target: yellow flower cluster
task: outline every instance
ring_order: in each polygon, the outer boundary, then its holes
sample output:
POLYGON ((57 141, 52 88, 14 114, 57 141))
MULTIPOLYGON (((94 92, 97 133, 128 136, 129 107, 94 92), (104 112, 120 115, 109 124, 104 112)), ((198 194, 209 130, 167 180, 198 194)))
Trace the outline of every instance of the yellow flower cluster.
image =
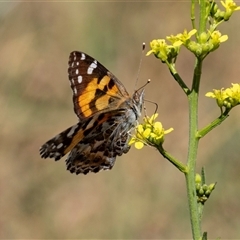
POLYGON ((178 54, 180 49, 180 45, 174 44, 176 45, 171 45, 167 44, 165 40, 163 39, 158 39, 150 42, 150 46, 151 50, 146 54, 147 56, 151 54, 152 53, 163 62, 167 62, 165 61, 171 62, 171 59, 175 58, 178 54))
POLYGON ((135 148, 139 149, 143 148, 144 145, 158 146, 164 142, 164 135, 169 133, 174 130, 172 129, 174 128, 167 129, 169 130, 164 130, 163 126, 162 126, 161 122, 155 122, 156 117, 157 119, 158 113, 154 114, 150 117, 146 117, 144 118, 144 122, 143 124, 139 124, 136 128, 136 132, 134 136, 130 139, 129 144, 130 145, 135 144, 135 148))
POLYGON ((217 102, 217 103, 220 108, 224 107, 230 109, 239 104, 240 104, 240 84, 232 84, 232 87, 225 89, 223 88, 219 90, 214 89, 213 92, 209 92, 204 95, 208 97, 215 98, 217 102))
POLYGON ((219 47, 220 43, 224 42, 228 39, 228 35, 223 35, 218 31, 208 32, 204 32, 199 36, 197 41, 192 41, 191 38, 193 36, 197 33, 197 29, 193 29, 188 33, 185 29, 183 32, 176 35, 167 36, 167 40, 173 44, 171 45, 167 44, 164 39, 160 39, 154 40, 150 42, 150 46, 151 50, 147 54, 147 56, 153 53, 156 57, 160 59, 164 62, 169 61, 167 62, 171 63, 173 59, 177 56, 180 50, 181 45, 183 45, 196 55, 198 57, 204 58, 208 53, 213 51, 219 47))
POLYGON ((240 6, 237 6, 233 0, 220 1, 224 9, 223 11, 219 8, 218 3, 214 1, 209 1, 207 7, 207 11, 208 15, 206 17, 210 19, 210 25, 209 29, 204 32, 197 32, 196 28, 188 32, 185 30, 181 33, 174 35, 168 36, 166 39, 172 44, 167 44, 165 39, 156 39, 150 42, 150 46, 151 50, 147 54, 147 56, 152 53, 163 62, 168 63, 174 63, 182 45, 194 53, 196 57, 203 59, 211 52, 217 49, 220 45, 228 39, 228 35, 221 35, 220 31, 216 30, 217 26, 224 21, 228 21, 234 11, 240 10, 240 6), (196 41, 191 40, 191 37, 196 35, 196 41))

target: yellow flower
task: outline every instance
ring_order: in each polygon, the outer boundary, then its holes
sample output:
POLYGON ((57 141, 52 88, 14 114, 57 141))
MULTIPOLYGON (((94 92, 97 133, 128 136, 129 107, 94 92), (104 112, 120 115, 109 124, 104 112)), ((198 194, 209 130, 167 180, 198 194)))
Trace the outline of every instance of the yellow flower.
POLYGON ((155 119, 157 118, 158 114, 154 114, 150 117, 145 117, 144 119, 144 123, 137 126, 135 136, 132 137, 129 142, 129 145, 135 144, 136 149, 140 149, 145 145, 158 146, 164 142, 164 135, 168 134, 169 133, 174 130, 172 128, 165 130, 160 122, 156 122, 155 119))
POLYGON ((235 11, 240 10, 240 6, 237 6, 235 2, 232 0, 225 0, 225 2, 223 1, 221 1, 221 3, 225 8, 227 10, 235 11))
POLYGON ((218 43, 227 41, 228 37, 227 35, 221 35, 220 31, 213 31, 211 35, 211 40, 212 38, 213 43, 218 43))
POLYGON ((208 97, 215 98, 217 102, 217 103, 220 108, 224 106, 225 101, 228 97, 225 90, 223 90, 223 88, 220 90, 213 89, 213 92, 209 92, 205 94, 207 95, 204 96, 208 97))
POLYGON ((189 32, 186 31, 188 30, 184 30, 184 32, 176 35, 176 39, 179 41, 180 41, 185 45, 189 42, 190 38, 197 33, 197 30, 195 29, 193 29, 189 32))
POLYGON ((149 56, 152 53, 163 62, 169 61, 170 63, 172 59, 176 57, 179 52, 180 48, 180 44, 168 45, 164 39, 157 39, 159 40, 154 40, 150 42, 150 46, 151 50, 145 55, 149 56))
POLYGON ((221 1, 221 3, 225 9, 224 19, 225 21, 229 20, 229 19, 233 13, 235 11, 240 10, 240 6, 237 6, 235 2, 232 0, 225 0, 225 2, 223 1, 221 1))
POLYGON ((228 95, 230 104, 231 104, 231 107, 233 107, 239 104, 240 104, 240 84, 232 84, 232 87, 227 89, 226 90, 226 94, 228 95))
POLYGON ((220 90, 218 90, 214 89, 213 92, 207 92, 205 96, 213 98, 215 98, 219 107, 222 108, 223 106, 227 108, 232 108, 237 105, 240 104, 240 84, 232 84, 232 87, 228 88, 224 90, 223 88, 220 90))
POLYGON ((227 41, 228 37, 227 35, 221 35, 220 31, 214 31, 210 34, 210 38, 208 44, 212 47, 208 50, 213 51, 219 47, 220 45, 220 43, 227 41))
POLYGON ((157 39, 159 40, 154 40, 150 42, 150 46, 151 50, 145 55, 149 56, 152 53, 156 56, 160 58, 160 59, 164 58, 162 59, 167 59, 167 45, 164 39, 157 39))

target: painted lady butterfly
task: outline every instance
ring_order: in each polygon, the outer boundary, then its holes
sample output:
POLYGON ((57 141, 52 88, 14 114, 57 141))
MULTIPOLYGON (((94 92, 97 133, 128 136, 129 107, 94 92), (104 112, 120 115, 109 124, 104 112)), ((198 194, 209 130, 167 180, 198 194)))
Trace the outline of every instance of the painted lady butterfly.
POLYGON ((79 119, 78 123, 62 132, 44 144, 40 149, 40 155, 44 158, 53 158, 57 160, 61 159, 64 155, 70 152, 66 160, 67 169, 72 173, 80 174, 81 173, 86 174, 89 172, 96 172, 103 170, 111 169, 115 163, 116 157, 128 152, 130 148, 128 144, 130 136, 129 131, 135 127, 137 120, 141 114, 143 99, 143 90, 135 91, 131 98, 122 83, 109 71, 105 67, 88 55, 82 52, 73 51, 70 55, 68 73, 73 95, 74 110, 79 119))

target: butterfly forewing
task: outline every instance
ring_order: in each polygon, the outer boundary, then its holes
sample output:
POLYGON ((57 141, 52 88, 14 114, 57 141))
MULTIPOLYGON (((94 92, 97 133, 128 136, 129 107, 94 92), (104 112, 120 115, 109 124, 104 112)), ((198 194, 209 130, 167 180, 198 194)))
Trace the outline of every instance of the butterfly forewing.
POLYGON ((75 112, 80 119, 88 117, 96 113, 104 111, 108 109, 117 109, 122 100, 130 97, 124 86, 122 84, 114 75, 101 64, 97 60, 82 52, 73 51, 70 55, 69 60, 69 64, 68 73, 71 86, 73 93, 73 98, 74 108, 75 112))

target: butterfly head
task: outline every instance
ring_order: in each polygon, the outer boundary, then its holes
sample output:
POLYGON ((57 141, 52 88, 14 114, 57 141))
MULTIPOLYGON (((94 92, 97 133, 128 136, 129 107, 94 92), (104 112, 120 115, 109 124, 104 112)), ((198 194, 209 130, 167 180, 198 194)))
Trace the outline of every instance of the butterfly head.
POLYGON ((136 91, 135 91, 132 98, 134 103, 134 111, 137 117, 140 117, 141 115, 143 102, 144 100, 144 89, 140 89, 136 91))

